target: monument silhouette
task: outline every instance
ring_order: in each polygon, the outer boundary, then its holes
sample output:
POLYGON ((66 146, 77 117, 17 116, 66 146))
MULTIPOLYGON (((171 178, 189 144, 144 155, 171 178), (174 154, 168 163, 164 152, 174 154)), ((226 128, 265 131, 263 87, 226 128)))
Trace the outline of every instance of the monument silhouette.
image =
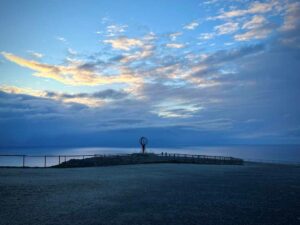
POLYGON ((148 143, 148 139, 145 137, 141 137, 139 141, 139 142, 141 145, 142 149, 142 153, 144 154, 146 150, 146 146, 148 143))

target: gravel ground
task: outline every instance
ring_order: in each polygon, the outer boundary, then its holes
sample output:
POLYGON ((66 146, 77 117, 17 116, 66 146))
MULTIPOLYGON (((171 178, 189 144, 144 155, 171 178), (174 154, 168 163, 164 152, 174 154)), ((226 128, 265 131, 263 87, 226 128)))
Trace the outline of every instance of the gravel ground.
POLYGON ((169 224, 206 225, 246 225, 250 224, 265 225, 287 225, 300 224, 300 167, 257 164, 247 164, 242 166, 182 164, 150 164, 146 165, 135 165, 89 168, 57 169, 52 168, 42 169, 0 169, 0 225, 108 225, 112 224, 121 225, 164 225, 169 224))

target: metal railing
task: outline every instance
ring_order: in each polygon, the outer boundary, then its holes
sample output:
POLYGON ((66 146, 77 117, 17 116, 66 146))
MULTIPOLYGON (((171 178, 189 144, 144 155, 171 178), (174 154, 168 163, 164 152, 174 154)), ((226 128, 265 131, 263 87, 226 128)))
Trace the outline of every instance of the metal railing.
POLYGON ((166 153, 162 152, 161 154, 156 154, 162 156, 175 157, 192 158, 208 159, 225 160, 223 161, 229 160, 233 160, 238 158, 223 156, 218 156, 202 155, 189 154, 175 153, 166 153))
POLYGON ((7 154, 5 155, 0 155, 0 158, 13 159, 15 159, 11 161, 7 161, 3 163, 1 159, 0 163, 0 167, 48 167, 57 164, 62 164, 60 163, 65 162, 68 160, 76 158, 77 159, 84 159, 88 157, 94 157, 98 155, 27 155, 15 154, 13 155, 7 154), (30 159, 38 159, 40 160, 38 162, 35 160, 35 162, 30 164, 28 161, 30 159), (55 159, 55 161, 50 162, 49 163, 49 159, 55 159), (7 164, 5 165, 2 164, 7 164))

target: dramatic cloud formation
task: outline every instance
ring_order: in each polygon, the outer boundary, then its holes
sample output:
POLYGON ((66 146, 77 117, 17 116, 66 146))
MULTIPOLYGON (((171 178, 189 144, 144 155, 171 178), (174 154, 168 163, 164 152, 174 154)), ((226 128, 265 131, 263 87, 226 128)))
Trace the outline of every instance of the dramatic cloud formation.
POLYGON ((33 74, 38 77, 50 78, 56 80, 65 84, 74 85, 97 85, 102 84, 121 83, 125 83, 136 82, 140 79, 127 72, 122 73, 124 74, 113 76, 106 76, 101 74, 86 67, 86 64, 76 61, 71 61, 67 66, 53 65, 46 64, 37 62, 32 60, 28 60, 10 53, 2 52, 2 55, 7 59, 19 65, 33 70, 38 73, 33 74))
MULTIPOLYGON (((154 16, 143 17, 134 10, 129 19, 125 18, 121 21, 116 21, 106 16, 97 16, 98 24, 91 22, 77 25, 86 32, 68 33, 59 32, 49 35, 54 43, 49 48, 35 38, 36 44, 17 48, 22 41, 11 40, 7 38, 0 43, 2 59, 0 63, 0 146, 132 146, 140 135, 150 136, 152 146, 195 146, 203 144, 289 144, 300 143, 300 108, 297 103, 300 95, 299 82, 300 60, 300 4, 296 1, 277 0, 257 1, 235 1, 221 2, 214 0, 195 4, 195 11, 184 16, 179 13, 175 15, 177 5, 169 11, 164 8, 154 16), (56 34, 60 34, 67 38, 56 38, 65 44, 55 41, 56 34), (8 47, 3 47, 1 43, 11 43, 8 47)), ((139 8, 142 3, 138 3, 135 7, 139 8)))

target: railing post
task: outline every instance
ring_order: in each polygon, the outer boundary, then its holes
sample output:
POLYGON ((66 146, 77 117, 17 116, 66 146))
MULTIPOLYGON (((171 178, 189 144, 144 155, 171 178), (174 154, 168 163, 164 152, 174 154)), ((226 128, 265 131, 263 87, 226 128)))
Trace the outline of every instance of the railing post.
POLYGON ((59 166, 61 162, 60 158, 60 155, 58 156, 59 158, 59 166))
POLYGON ((45 169, 47 165, 46 162, 47 164, 46 159, 46 154, 44 157, 44 165, 45 169))

